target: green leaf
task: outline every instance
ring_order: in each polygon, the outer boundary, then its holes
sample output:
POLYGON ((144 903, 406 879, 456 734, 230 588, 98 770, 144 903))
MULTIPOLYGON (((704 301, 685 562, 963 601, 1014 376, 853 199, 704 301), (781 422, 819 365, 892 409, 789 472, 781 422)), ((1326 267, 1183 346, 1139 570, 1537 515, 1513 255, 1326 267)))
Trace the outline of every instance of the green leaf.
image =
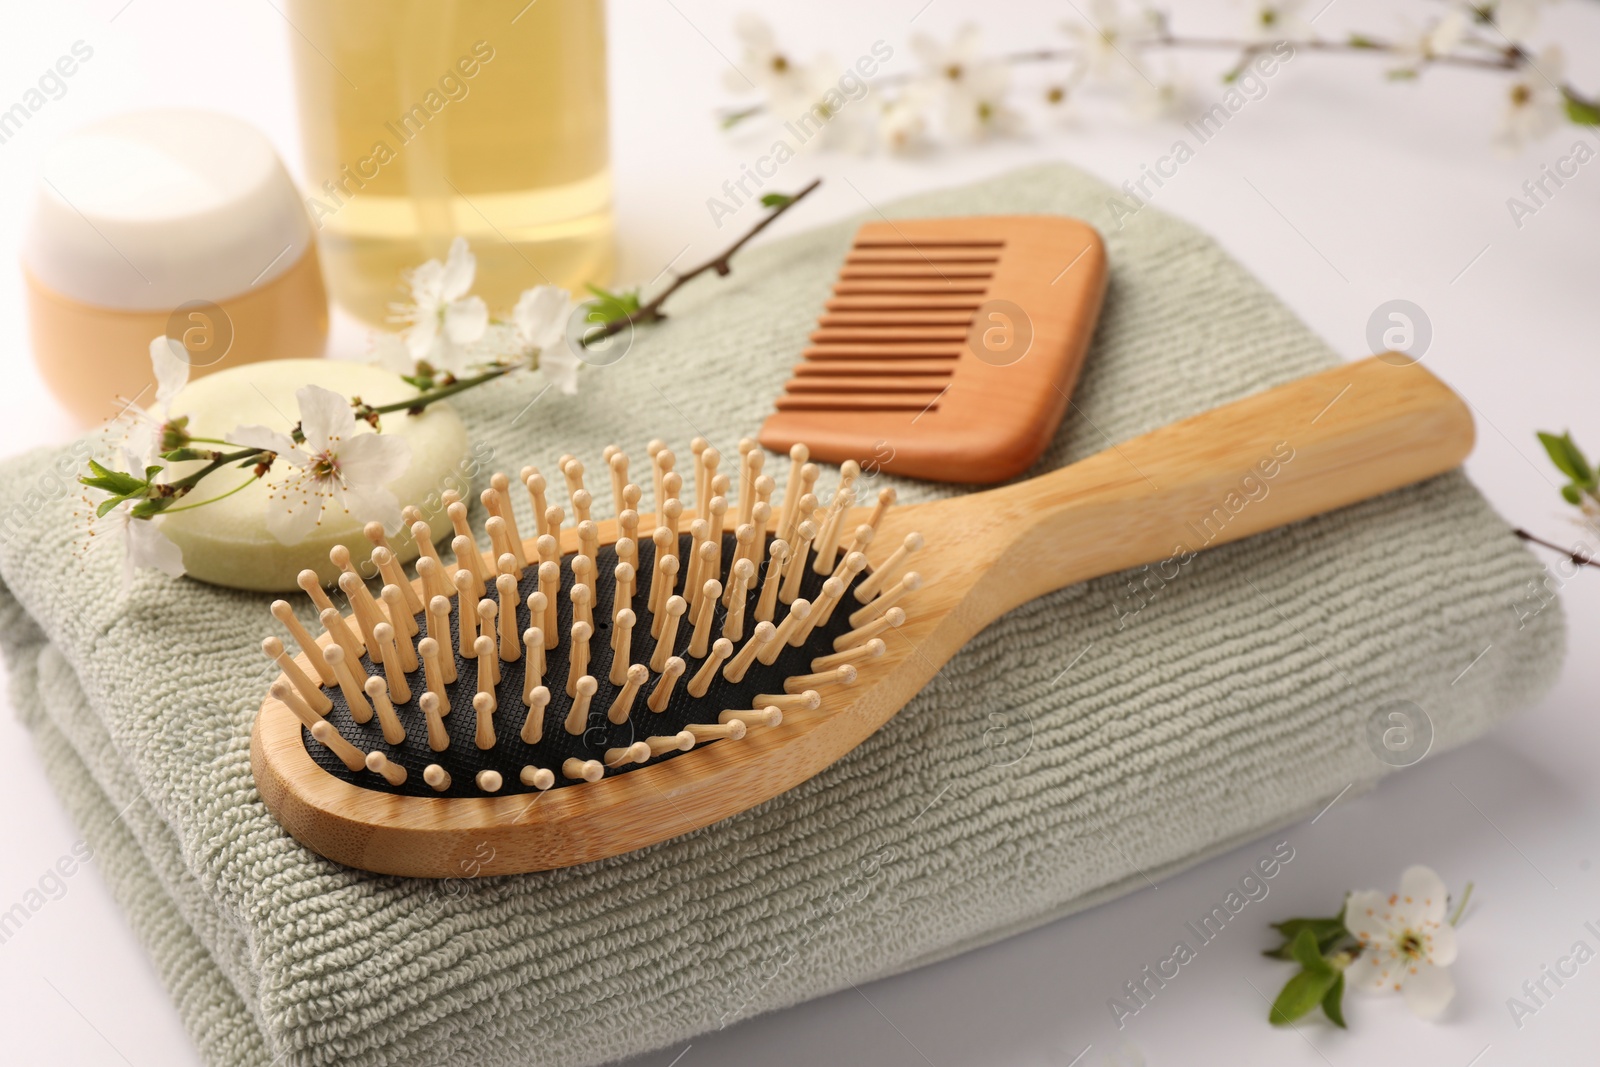
POLYGON ((587 321, 595 323, 604 323, 624 318, 640 310, 640 295, 637 289, 615 293, 590 284, 585 286, 596 299, 586 316, 587 321))
POLYGON ((1581 491, 1576 485, 1568 484, 1561 487, 1560 491, 1564 500, 1570 504, 1575 505, 1579 505, 1581 498, 1581 491))
POLYGON ((1581 488, 1595 488, 1600 482, 1583 452, 1571 438, 1570 432, 1556 435, 1540 431, 1537 435, 1553 464, 1581 488))
POLYGON ((1416 69, 1408 68, 1396 68, 1386 72, 1386 79, 1393 81, 1413 80, 1418 78, 1419 74, 1416 69))
POLYGON ((1349 46, 1353 48, 1364 49, 1371 49, 1379 47, 1376 41, 1359 33, 1350 34, 1348 41, 1349 46))
POLYGON ((401 378, 420 392, 426 392, 430 391, 440 384, 441 373, 426 360, 417 360, 412 375, 402 375, 401 378))
POLYGON ((1275 1025, 1285 1025, 1306 1015, 1321 1003, 1333 1018, 1341 1009, 1343 974, 1324 958, 1319 942, 1318 932, 1335 940, 1346 935, 1342 918, 1288 920, 1275 925, 1281 930, 1292 927, 1296 931, 1288 947, 1289 957, 1301 965, 1301 969, 1285 985, 1272 1005, 1269 1020, 1275 1025), (1327 1007, 1331 996, 1332 1007, 1327 1007))
POLYGON ((1344 990, 1344 974, 1339 972, 1335 981, 1323 998, 1321 1004, 1324 1013, 1328 1019, 1341 1029, 1347 1028, 1342 1012, 1342 998, 1344 990))
POLYGON ((769 193, 763 195, 760 199, 761 205, 770 209, 783 207, 793 202, 794 198, 792 195, 780 193, 769 193))
POLYGON ((1294 941, 1302 930, 1309 930, 1315 938, 1317 948, 1324 953, 1348 935, 1341 917, 1328 918, 1295 918, 1272 924, 1272 928, 1284 936, 1284 941, 1278 948, 1264 951, 1263 955, 1273 958, 1288 960, 1294 959, 1292 951, 1294 941))
POLYGON ((1582 480, 1579 470, 1572 465, 1570 442, 1570 432, 1558 436, 1544 431, 1539 431, 1536 435, 1552 463, 1564 474, 1575 481, 1582 480))
POLYGON ((1333 970, 1331 964, 1323 957, 1318 945, 1318 939, 1310 928, 1303 928, 1296 934, 1291 946, 1292 958, 1309 971, 1319 973, 1333 970))
POLYGON ((124 492, 121 481, 108 476, 99 477, 89 476, 80 476, 78 482, 87 487, 119 495, 124 492))
POLYGON ((1600 106, 1593 102, 1579 98, 1568 91, 1564 91, 1566 113, 1569 120, 1576 124, 1589 126, 1600 125, 1600 106))
POLYGON ((1309 1013, 1319 1005, 1343 975, 1331 968, 1320 971, 1302 970, 1292 977, 1285 985, 1271 1006, 1269 1021, 1274 1025, 1287 1025, 1309 1013))
MULTIPOLYGON (((164 452, 162 458, 170 462, 178 462, 196 460, 210 459, 212 455, 211 451, 187 447, 164 452)), ((160 468, 155 468, 158 472, 160 468)))
POLYGON ((148 479, 141 479, 130 473, 115 470, 106 467, 93 459, 88 459, 88 465, 92 475, 78 478, 81 484, 115 494, 126 495, 143 491, 148 485, 148 479))
POLYGON ((1320 939, 1326 931, 1344 931, 1343 923, 1340 917, 1336 916, 1331 918, 1294 918, 1271 924, 1272 928, 1282 934, 1291 941, 1304 929, 1310 929, 1320 939))

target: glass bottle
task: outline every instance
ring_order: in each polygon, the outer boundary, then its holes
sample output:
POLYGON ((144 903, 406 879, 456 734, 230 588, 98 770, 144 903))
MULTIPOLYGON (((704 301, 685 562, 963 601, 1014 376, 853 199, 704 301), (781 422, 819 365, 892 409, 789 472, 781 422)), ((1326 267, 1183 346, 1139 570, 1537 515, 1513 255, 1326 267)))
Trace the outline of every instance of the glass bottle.
POLYGON ((339 304, 370 323, 387 325, 391 303, 401 298, 400 273, 430 258, 443 259, 455 235, 467 237, 479 263, 475 290, 496 314, 507 313, 521 290, 544 281, 577 291, 587 282, 606 284, 614 264, 608 136, 604 4, 595 0, 294 0, 289 5, 304 150, 306 205, 317 231, 329 287, 339 304))

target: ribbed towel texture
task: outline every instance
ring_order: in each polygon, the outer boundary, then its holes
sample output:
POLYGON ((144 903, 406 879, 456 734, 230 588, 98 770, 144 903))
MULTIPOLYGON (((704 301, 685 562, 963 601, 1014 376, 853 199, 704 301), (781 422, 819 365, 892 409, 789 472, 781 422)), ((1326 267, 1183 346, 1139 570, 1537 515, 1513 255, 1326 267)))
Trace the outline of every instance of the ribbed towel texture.
MULTIPOLYGON (((1432 716, 1436 751, 1473 738, 1542 692, 1557 673, 1565 631, 1558 606, 1533 614, 1527 586, 1541 570, 1460 473, 1201 555, 1165 584, 1143 571, 1082 584, 1025 605, 982 633, 876 736, 809 783, 752 811, 640 852, 566 871, 497 878, 492 857, 449 883, 377 877, 320 860, 286 835, 258 799, 248 761, 250 727, 268 680, 258 641, 273 629, 265 598, 141 572, 130 596, 118 595, 120 562, 110 550, 74 558, 70 501, 51 497, 46 466, 58 453, 36 452, 0 466, 0 510, 20 527, 0 549, 0 625, 15 704, 207 1060, 216 1064, 596 1064, 932 960, 1101 901, 1318 808, 1348 784, 1369 785, 1387 770, 1364 741, 1365 720, 1388 700, 1412 699, 1432 716)), ((845 222, 743 253, 732 275, 687 286, 667 322, 640 331, 620 365, 585 372, 579 397, 541 396, 537 378, 519 375, 458 405, 499 469, 551 464, 564 451, 595 458, 612 441, 641 456, 646 439, 706 436, 728 456, 768 410, 827 294, 856 224, 845 222)), ((1070 411, 1041 469, 1074 461, 1138 433, 1333 364, 1336 357, 1259 284, 1195 228, 1146 208, 1122 230, 1106 227, 1112 281, 1098 334, 1070 411)), ((1072 169, 1052 165, 884 206, 885 216, 1053 212, 1103 221, 1107 187, 1072 169)), ((956 491, 902 481, 903 500, 956 491)))

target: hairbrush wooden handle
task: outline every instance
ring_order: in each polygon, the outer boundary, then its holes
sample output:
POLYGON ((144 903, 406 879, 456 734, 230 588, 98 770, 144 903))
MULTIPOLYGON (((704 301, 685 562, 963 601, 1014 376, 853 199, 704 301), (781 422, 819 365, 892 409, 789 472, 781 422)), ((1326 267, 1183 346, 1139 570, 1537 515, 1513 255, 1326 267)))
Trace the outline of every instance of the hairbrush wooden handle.
POLYGON ((1448 386, 1418 364, 1395 365, 1375 357, 1284 384, 1118 444, 1086 460, 1035 479, 981 494, 1003 520, 988 540, 1002 539, 990 575, 972 588, 969 606, 989 619, 1047 592, 1090 578, 1174 558, 1183 563, 1191 554, 1385 493, 1456 468, 1472 449, 1475 428, 1467 406, 1448 386))

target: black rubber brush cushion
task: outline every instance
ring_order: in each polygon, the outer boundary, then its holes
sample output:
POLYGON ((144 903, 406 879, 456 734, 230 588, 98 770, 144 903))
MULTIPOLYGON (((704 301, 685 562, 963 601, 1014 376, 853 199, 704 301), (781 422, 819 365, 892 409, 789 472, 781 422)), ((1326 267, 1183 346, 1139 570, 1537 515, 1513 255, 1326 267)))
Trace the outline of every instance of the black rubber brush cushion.
MULTIPOLYGON (((858 604, 848 591, 826 625, 816 627, 803 648, 785 647, 770 667, 755 661, 739 683, 728 682, 719 669, 705 697, 689 696, 686 686, 703 661, 687 655, 694 621, 686 615, 680 621, 674 652, 686 660, 686 670, 662 713, 649 712, 645 702, 660 675, 652 671, 626 723, 610 724, 606 714, 620 688, 609 681, 611 658, 609 644, 617 558, 613 544, 600 547, 596 578, 596 631, 591 640, 590 670, 599 686, 590 704, 589 727, 582 735, 569 735, 564 724, 574 699, 566 695, 573 616, 571 599, 573 554, 562 558, 561 594, 558 598, 561 643, 547 652, 543 681, 551 693, 541 742, 529 746, 519 737, 528 710, 521 701, 526 657, 502 663, 495 720, 496 745, 487 751, 476 747, 475 661, 457 657, 457 682, 449 686, 451 712, 442 719, 451 739, 449 749, 435 753, 427 744, 426 720, 418 701, 425 687, 421 666, 407 677, 413 699, 395 708, 408 736, 399 746, 385 743, 377 716, 362 724, 355 723, 340 688, 326 690, 334 706, 325 716, 345 738, 364 752, 379 751, 409 772, 406 782, 397 788, 370 770, 351 771, 303 728, 302 739, 311 758, 328 773, 369 790, 411 796, 480 797, 486 795, 474 782, 478 772, 491 768, 502 776, 501 796, 537 792, 520 781, 520 770, 529 765, 552 770, 558 788, 585 784, 560 773, 567 757, 604 761, 605 751, 653 736, 678 734, 690 723, 714 724, 723 709, 752 709, 757 694, 782 692, 786 678, 811 672, 812 659, 832 653, 833 639, 849 630, 848 616, 858 604), (450 772, 452 785, 440 793, 423 780, 423 768, 436 762, 450 772)), ((640 538, 637 587, 632 602, 639 620, 633 631, 633 662, 647 661, 655 649, 647 606, 656 546, 640 538)), ((526 600, 537 588, 536 566, 525 568, 518 593, 517 640, 530 625, 526 600)), ((747 594, 743 645, 755 628, 754 612, 764 574, 758 574, 747 594)), ((816 574, 807 560, 800 596, 814 603, 827 576, 816 574)), ((668 752, 645 765, 629 763, 606 770, 609 777, 688 754, 668 752)), ((458 647, 459 611, 452 610, 450 654, 458 647)), ((733 534, 723 534, 723 560, 731 559, 737 547, 733 534)), ((382 670, 365 655, 361 663, 366 673, 382 676, 382 670)), ((719 633, 726 610, 718 603, 712 641, 719 633)), ((692 536, 681 535, 679 559, 687 558, 692 536)), ((787 608, 780 603, 775 620, 780 622, 787 608)), ((427 630, 419 615, 420 635, 427 630)))

